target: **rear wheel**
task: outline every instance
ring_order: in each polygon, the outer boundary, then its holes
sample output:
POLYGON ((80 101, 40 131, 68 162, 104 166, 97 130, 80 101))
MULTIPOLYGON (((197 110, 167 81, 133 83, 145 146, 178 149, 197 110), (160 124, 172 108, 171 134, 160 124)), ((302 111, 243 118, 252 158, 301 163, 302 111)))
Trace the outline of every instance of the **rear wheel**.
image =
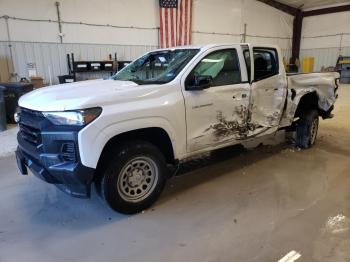
POLYGON ((309 148, 315 144, 316 139, 318 131, 319 122, 319 118, 318 111, 316 110, 309 110, 304 113, 300 118, 297 125, 296 132, 296 145, 299 147, 304 149, 309 148))
POLYGON ((158 198, 164 187, 167 175, 167 169, 164 157, 158 149, 150 143, 141 141, 126 144, 120 147, 115 158, 112 159, 106 171, 102 180, 102 195, 112 209, 122 213, 131 214, 139 212, 151 206, 158 198))

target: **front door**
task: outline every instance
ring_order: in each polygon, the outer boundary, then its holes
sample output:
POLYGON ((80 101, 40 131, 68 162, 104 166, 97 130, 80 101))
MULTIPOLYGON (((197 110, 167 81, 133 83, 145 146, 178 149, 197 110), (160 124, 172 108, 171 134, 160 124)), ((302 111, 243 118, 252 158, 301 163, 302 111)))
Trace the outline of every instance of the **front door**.
POLYGON ((246 137, 248 133, 247 126, 250 86, 247 80, 246 64, 239 65, 245 62, 239 45, 234 48, 231 48, 207 51, 187 76, 183 85, 191 85, 195 76, 209 76, 213 79, 210 87, 203 90, 193 91, 183 90, 184 94, 186 110, 187 134, 187 148, 188 152, 192 152, 199 151, 203 149, 219 147, 219 146, 237 142, 240 139, 246 137))
POLYGON ((281 119, 287 91, 286 84, 287 86, 284 70, 280 70, 278 54, 277 50, 273 48, 262 48, 253 48, 254 64, 254 80, 251 87, 251 116, 249 121, 250 129, 249 135, 255 135, 260 132, 266 130, 271 130, 271 132, 275 131, 279 124, 281 119))

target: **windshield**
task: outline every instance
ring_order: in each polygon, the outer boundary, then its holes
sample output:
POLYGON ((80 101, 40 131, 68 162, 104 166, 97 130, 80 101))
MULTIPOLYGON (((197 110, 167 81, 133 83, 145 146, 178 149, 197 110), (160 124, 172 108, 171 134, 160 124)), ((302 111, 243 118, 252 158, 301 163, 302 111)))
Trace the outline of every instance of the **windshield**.
POLYGON ((198 53, 199 49, 175 49, 173 50, 165 50, 153 52, 147 54, 136 60, 120 71, 112 77, 115 81, 116 80, 132 81, 138 84, 162 84, 167 83, 174 79, 190 60, 198 53))

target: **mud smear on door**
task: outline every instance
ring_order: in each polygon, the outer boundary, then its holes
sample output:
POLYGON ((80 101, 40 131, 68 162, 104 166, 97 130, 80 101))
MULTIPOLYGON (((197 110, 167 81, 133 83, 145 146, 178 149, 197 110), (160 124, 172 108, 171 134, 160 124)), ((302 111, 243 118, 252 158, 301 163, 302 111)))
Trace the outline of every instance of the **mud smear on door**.
POLYGON ((249 121, 247 122, 244 120, 248 118, 245 116, 249 113, 246 107, 242 106, 240 107, 236 107, 233 115, 237 115, 239 120, 235 119, 236 120, 227 120, 226 116, 223 115, 222 111, 218 111, 216 118, 218 122, 212 125, 203 132, 208 132, 212 130, 215 137, 217 141, 219 141, 228 137, 233 137, 236 139, 243 139, 247 137, 249 131, 253 131, 260 126, 249 121))
POLYGON ((255 130, 261 126, 250 122, 250 113, 246 106, 238 106, 232 112, 231 116, 224 115, 222 111, 217 111, 216 122, 204 130, 203 129, 203 134, 195 138, 191 147, 192 151, 203 147, 204 146, 216 146, 221 144, 226 143, 232 140, 241 140, 247 138, 250 132, 255 130))

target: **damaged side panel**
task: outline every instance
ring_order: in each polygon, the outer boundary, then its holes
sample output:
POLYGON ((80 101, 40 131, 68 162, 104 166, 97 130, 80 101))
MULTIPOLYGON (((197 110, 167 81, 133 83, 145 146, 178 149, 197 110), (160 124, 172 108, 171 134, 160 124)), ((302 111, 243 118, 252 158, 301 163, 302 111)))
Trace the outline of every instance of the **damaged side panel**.
POLYGON ((318 108, 324 111, 328 111, 334 104, 336 100, 337 96, 336 92, 337 88, 337 84, 335 80, 339 78, 339 74, 335 72, 331 72, 327 73, 318 73, 302 74, 292 75, 287 77, 288 85, 288 92, 286 108, 283 115, 280 126, 282 127, 288 126, 293 122, 296 111, 300 101, 303 96, 310 93, 316 93, 318 101, 318 108))
POLYGON ((188 132, 189 140, 188 146, 189 151, 197 151, 209 147, 213 147, 245 137, 248 131, 246 124, 246 120, 248 116, 249 96, 249 84, 248 84, 227 85, 229 86, 213 87, 201 92, 189 93, 186 100, 187 118, 192 120, 187 122, 187 128, 192 132, 188 132))
POLYGON ((216 141, 225 140, 225 138, 228 138, 240 140, 246 138, 251 130, 253 131, 260 127, 258 124, 251 123, 250 121, 246 121, 248 118, 249 113, 247 107, 243 106, 239 106, 241 107, 236 107, 231 116, 237 116, 229 121, 225 115, 224 116, 222 111, 217 111, 216 118, 217 122, 209 126, 204 132, 212 132, 213 136, 216 141))
MULTIPOLYGON (((305 95, 312 93, 313 103, 317 104, 319 109, 325 112, 325 117, 329 113, 336 100, 336 94, 337 84, 335 80, 339 78, 339 73, 322 73, 300 74, 286 76, 283 64, 282 57, 270 55, 280 50, 273 47, 269 48, 264 47, 258 48, 252 47, 245 57, 238 51, 241 79, 241 83, 233 81, 220 85, 216 84, 199 91, 189 91, 184 89, 184 99, 186 111, 187 152, 196 153, 211 150, 231 144, 241 143, 245 140, 273 133, 282 127, 290 126, 293 122, 300 102, 304 105, 308 102, 305 95), (248 82, 247 75, 251 76, 248 82), (272 66, 275 61, 276 65, 272 66)), ((217 67, 210 71, 210 63, 220 66, 220 76, 229 77, 225 79, 236 79, 238 69, 233 70, 231 65, 221 58, 217 59, 205 59, 204 53, 202 58, 203 64, 197 64, 195 68, 205 68, 210 73, 216 72, 217 67), (229 64, 228 69, 223 65, 229 64)), ((185 88, 185 81, 194 66, 183 79, 185 88)), ((219 72, 215 77, 219 78, 219 72)))
POLYGON ((251 100, 250 104, 251 118, 251 122, 259 125, 264 128, 275 127, 279 125, 283 111, 283 108, 285 104, 286 94, 286 88, 287 84, 285 74, 280 74, 252 83, 251 90, 251 100))
POLYGON ((195 95, 197 98, 188 97, 186 103, 191 103, 192 107, 188 112, 191 120, 188 124, 189 130, 197 131, 189 133, 194 136, 189 138, 189 150, 194 151, 201 150, 202 148, 219 146, 228 143, 239 143, 243 140, 254 136, 272 133, 276 131, 279 125, 285 103, 287 85, 285 75, 277 75, 255 83, 251 87, 248 83, 229 87, 215 87, 195 95), (192 104, 210 105, 210 107, 194 106, 192 104))

